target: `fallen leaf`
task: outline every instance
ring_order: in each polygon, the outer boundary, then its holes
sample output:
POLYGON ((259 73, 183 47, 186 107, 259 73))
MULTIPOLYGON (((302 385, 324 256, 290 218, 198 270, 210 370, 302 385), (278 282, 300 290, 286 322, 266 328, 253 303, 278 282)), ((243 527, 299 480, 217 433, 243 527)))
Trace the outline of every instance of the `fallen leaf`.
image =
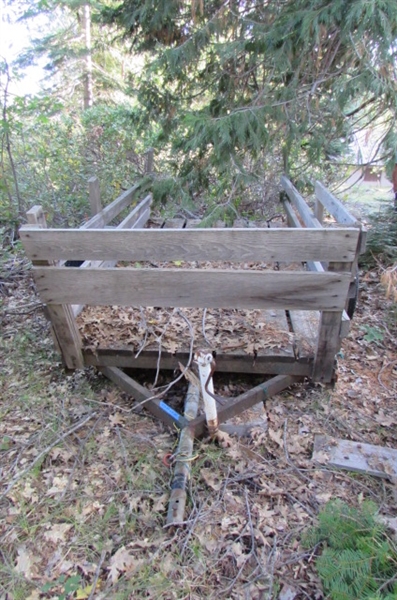
POLYGON ((123 546, 117 550, 117 551, 112 557, 110 561, 109 572, 109 576, 112 582, 112 583, 116 583, 122 573, 130 573, 135 571, 143 564, 144 560, 142 559, 136 559, 128 550, 125 546, 123 546))
POLYGON ((49 541, 55 544, 59 542, 64 542, 65 540, 66 533, 72 528, 72 524, 63 523, 59 523, 61 524, 56 524, 52 525, 51 529, 50 529, 44 533, 44 538, 49 541))
POLYGON ((207 485, 211 488, 216 491, 219 491, 221 488, 223 483, 218 477, 215 472, 211 470, 206 468, 204 468, 200 470, 200 472, 201 476, 207 485))
POLYGON ((109 416, 109 420, 113 428, 119 425, 124 425, 125 420, 123 415, 119 412, 109 416))
POLYGON ((16 561, 15 570, 19 573, 23 574, 27 579, 31 579, 35 574, 34 564, 38 559, 32 556, 28 551, 25 546, 20 546, 18 549, 18 556, 16 561))
POLYGON ((269 436, 279 447, 283 448, 283 434, 282 430, 280 430, 276 431, 269 427, 268 431, 269 435, 269 436))

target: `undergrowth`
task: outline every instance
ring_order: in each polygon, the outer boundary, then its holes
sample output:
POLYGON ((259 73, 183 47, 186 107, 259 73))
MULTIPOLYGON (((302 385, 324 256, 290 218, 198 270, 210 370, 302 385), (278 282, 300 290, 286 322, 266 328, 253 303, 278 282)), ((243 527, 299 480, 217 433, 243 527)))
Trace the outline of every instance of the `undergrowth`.
POLYGON ((390 266, 397 261, 397 212, 389 207, 378 214, 369 216, 369 224, 366 251, 360 258, 360 267, 367 269, 375 268, 380 265, 385 268, 390 266))
POLYGON ((325 591, 329 600, 397 600, 397 580, 396 576, 397 560, 397 549, 395 543, 388 537, 385 525, 376 518, 377 508, 373 502, 364 502, 359 508, 351 507, 338 499, 328 503, 319 515, 318 525, 310 530, 303 543, 308 546, 323 544, 323 550, 315 563, 325 591))

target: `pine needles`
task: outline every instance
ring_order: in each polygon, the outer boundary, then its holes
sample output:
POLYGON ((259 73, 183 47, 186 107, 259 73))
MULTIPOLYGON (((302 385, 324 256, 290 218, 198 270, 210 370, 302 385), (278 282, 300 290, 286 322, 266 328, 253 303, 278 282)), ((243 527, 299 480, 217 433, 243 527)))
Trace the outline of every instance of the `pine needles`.
POLYGON ((364 502, 360 508, 351 507, 340 501, 329 502, 319 516, 318 526, 309 531, 304 541, 305 545, 325 544, 323 551, 316 561, 316 566, 322 581, 325 593, 330 600, 397 600, 397 549, 393 541, 387 536, 386 527, 375 517, 377 508, 373 503, 364 502))

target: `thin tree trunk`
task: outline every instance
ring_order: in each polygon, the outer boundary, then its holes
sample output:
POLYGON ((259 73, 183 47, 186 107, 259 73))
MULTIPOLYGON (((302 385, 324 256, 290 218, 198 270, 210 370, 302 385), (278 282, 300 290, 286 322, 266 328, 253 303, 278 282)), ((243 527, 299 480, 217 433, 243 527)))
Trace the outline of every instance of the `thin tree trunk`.
MULTIPOLYGON (((14 182, 15 192, 17 198, 18 208, 18 216, 22 217, 25 211, 24 203, 20 194, 16 169, 11 149, 11 142, 9 132, 7 113, 7 109, 8 89, 10 78, 8 64, 4 63, 4 69, 6 77, 6 82, 4 90, 4 97, 2 110, 3 124, 2 156, 2 171, 5 172, 3 158, 3 149, 5 144, 5 146, 12 172, 14 182)), ((6 185, 9 197, 11 210, 14 211, 13 201, 8 185, 6 185)))
POLYGON ((91 24, 90 7, 88 3, 83 6, 83 17, 82 21, 85 40, 85 46, 86 52, 84 70, 84 109, 90 108, 93 104, 93 77, 92 73, 91 32, 91 24))

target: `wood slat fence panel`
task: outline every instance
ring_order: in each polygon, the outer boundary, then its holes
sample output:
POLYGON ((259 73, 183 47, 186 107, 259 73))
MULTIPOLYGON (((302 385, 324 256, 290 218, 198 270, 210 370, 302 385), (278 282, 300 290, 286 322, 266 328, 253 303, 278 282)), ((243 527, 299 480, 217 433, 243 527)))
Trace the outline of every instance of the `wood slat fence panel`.
POLYGON ((311 310, 315 309, 334 311, 343 310, 350 280, 350 274, 329 273, 222 270, 148 269, 119 268, 115 269, 91 269, 44 267, 34 268, 37 287, 42 299, 48 303, 78 303, 90 305, 154 306, 165 307, 260 308, 277 308, 311 310))
POLYGON ((353 261, 356 253, 359 231, 354 229, 292 229, 288 228, 266 229, 191 229, 172 230, 166 229, 102 230, 76 230, 54 229, 40 230, 23 227, 20 233, 27 254, 33 260, 81 260, 172 261, 176 260, 195 261, 271 262, 276 261, 328 261, 349 262, 353 261))

